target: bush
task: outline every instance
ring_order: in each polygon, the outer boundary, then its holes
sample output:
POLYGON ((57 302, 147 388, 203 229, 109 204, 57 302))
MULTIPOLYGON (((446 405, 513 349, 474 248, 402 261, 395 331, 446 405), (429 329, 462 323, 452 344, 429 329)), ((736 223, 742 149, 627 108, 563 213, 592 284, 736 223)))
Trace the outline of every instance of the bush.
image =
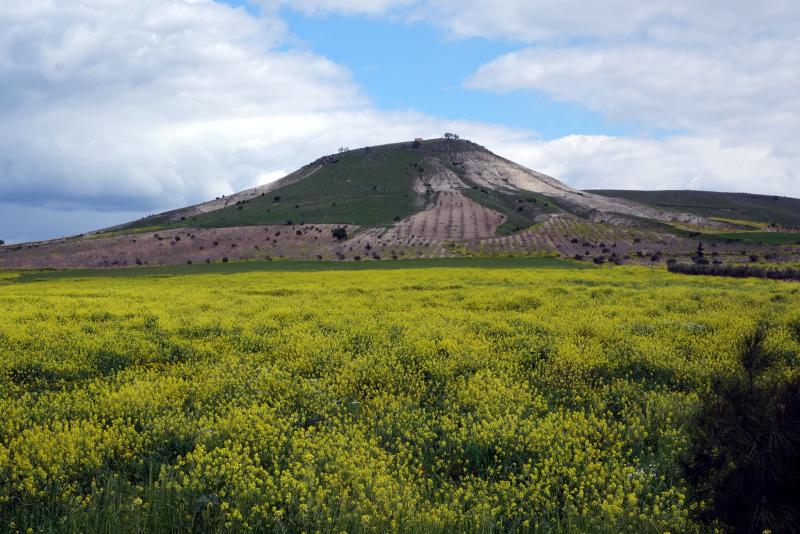
POLYGON ((345 227, 337 227, 332 230, 332 236, 338 241, 342 241, 347 240, 347 232, 345 227))
POLYGON ((696 427, 693 454, 686 468, 688 477, 698 497, 708 503, 703 519, 709 522, 718 521, 727 527, 722 530, 733 532, 797 532, 800 528, 800 448, 800 379, 775 379, 770 372, 775 358, 766 347, 767 329, 762 324, 744 336, 737 348, 737 368, 732 376, 716 380, 711 393, 704 395, 695 421, 696 427))
POLYGON ((765 278, 779 280, 800 280, 800 269, 792 268, 788 268, 782 269, 748 265, 717 265, 697 264, 675 263, 668 263, 668 270, 673 273, 693 275, 700 275, 723 276, 739 278, 751 277, 760 278, 765 278))
POLYGON ((222 261, 223 263, 227 263, 229 260, 227 256, 226 256, 222 258, 222 261))

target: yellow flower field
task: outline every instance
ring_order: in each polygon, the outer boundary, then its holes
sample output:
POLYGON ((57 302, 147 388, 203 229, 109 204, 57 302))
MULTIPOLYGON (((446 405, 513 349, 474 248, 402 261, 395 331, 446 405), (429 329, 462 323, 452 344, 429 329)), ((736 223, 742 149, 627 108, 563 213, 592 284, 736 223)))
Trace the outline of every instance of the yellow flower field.
POLYGON ((280 532, 688 532, 701 530, 692 517, 702 504, 692 499, 681 470, 689 444, 689 423, 701 393, 710 389, 713 377, 731 372, 734 345, 742 332, 761 320, 771 324, 769 343, 787 374, 796 373, 800 342, 800 285, 794 283, 679 276, 659 270, 633 267, 609 269, 449 268, 74 278, 24 283, 0 274, 0 531, 68 532, 257 531, 280 532))

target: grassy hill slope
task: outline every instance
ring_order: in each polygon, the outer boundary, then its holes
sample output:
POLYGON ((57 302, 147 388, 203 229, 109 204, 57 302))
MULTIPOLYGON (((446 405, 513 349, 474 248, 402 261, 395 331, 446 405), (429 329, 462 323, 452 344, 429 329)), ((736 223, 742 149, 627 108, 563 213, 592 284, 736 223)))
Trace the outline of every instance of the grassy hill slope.
POLYGON ((147 218, 114 230, 155 230, 188 226, 208 228, 295 223, 343 223, 370 226, 390 225, 394 220, 408 216, 424 206, 424 200, 413 191, 414 180, 418 174, 424 153, 399 144, 354 150, 326 158, 320 168, 301 181, 288 185, 264 195, 179 221, 171 221, 159 216, 147 218))
POLYGON ((402 218, 422 207, 413 190, 413 183, 421 157, 421 153, 398 148, 386 148, 353 151, 343 154, 302 181, 279 189, 265 196, 196 217, 192 224, 201 227, 215 227, 276 224, 288 222, 347 223, 368 226, 390 225, 395 218, 402 218))

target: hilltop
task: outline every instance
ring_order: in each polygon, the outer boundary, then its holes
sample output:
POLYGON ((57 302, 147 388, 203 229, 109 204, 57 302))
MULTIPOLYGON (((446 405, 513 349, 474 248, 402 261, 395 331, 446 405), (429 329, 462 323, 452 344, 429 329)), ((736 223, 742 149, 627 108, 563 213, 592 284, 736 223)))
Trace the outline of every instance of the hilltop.
POLYGON ((72 238, 0 248, 0 268, 93 267, 288 258, 353 260, 472 255, 528 255, 555 254, 600 262, 659 261, 664 257, 692 254, 699 240, 711 241, 718 255, 742 255, 742 242, 751 250, 791 260, 800 234, 794 233, 800 201, 788 198, 770 205, 767 197, 688 192, 579 191, 554 178, 516 164, 471 141, 450 138, 413 141, 361 148, 324 156, 272 183, 72 238), (788 249, 774 250, 774 245, 788 245, 788 249))

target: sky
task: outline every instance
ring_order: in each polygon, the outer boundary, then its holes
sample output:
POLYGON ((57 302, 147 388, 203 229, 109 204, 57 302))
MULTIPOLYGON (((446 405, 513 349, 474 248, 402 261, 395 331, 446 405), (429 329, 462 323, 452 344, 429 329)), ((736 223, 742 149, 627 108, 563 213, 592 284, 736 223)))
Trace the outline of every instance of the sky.
POLYGON ((0 238, 9 243, 71 235, 205 200, 271 181, 340 146, 357 147, 455 132, 517 162, 581 188, 658 189, 698 189, 800 196, 800 2, 733 0, 492 0, 68 0, 1 0, 0 5, 0 238))

